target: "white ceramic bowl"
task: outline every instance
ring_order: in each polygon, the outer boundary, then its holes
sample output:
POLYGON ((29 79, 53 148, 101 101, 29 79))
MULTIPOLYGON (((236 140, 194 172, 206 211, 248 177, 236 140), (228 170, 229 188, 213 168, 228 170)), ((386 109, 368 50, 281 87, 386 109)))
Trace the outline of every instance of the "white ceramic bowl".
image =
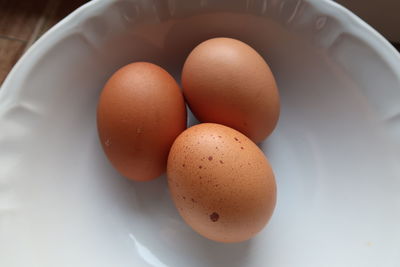
POLYGON ((80 8, 54 27, 29 49, 6 79, 0 92, 0 267, 24 266, 57 267, 68 266, 265 266, 282 267, 375 266, 400 267, 400 57, 380 35, 348 11, 332 2, 324 0, 185 1, 122 0, 118 1, 93 1, 80 8), (113 169, 103 154, 97 138, 95 118, 96 103, 104 82, 116 69, 129 62, 143 60, 154 62, 164 67, 177 77, 184 58, 193 46, 203 40, 215 36, 225 36, 238 38, 250 44, 266 58, 275 74, 281 92, 282 112, 277 130, 262 146, 275 170, 278 187, 278 200, 276 210, 268 226, 251 241, 237 244, 219 244, 205 239, 193 232, 178 215, 169 197, 164 176, 149 183, 134 183, 123 178, 113 169))

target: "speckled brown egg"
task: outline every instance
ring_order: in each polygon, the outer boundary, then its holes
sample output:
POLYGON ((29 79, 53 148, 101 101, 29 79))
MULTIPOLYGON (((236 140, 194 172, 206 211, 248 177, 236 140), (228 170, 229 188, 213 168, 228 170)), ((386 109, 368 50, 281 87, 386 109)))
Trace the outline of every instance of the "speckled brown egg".
POLYGON ((233 129, 222 125, 210 123, 204 123, 192 127, 184 131, 174 142, 169 153, 167 168, 168 184, 174 203, 183 219, 197 232, 205 237, 215 241, 224 242, 238 242, 246 240, 258 233, 266 225, 272 214, 276 203, 276 186, 273 171, 262 151, 248 137, 233 129))
POLYGON ((257 143, 266 138, 274 129, 278 121, 280 108, 278 89, 273 75, 269 67, 262 57, 250 46, 238 40, 229 38, 214 38, 199 44, 189 55, 184 64, 182 75, 182 84, 185 97, 192 111, 200 121, 219 123, 233 128, 241 132, 257 143))
POLYGON ((174 79, 167 71, 156 65, 144 62, 137 62, 125 66, 118 70, 106 83, 100 97, 97 110, 97 123, 99 136, 104 152, 113 165, 121 174, 130 179, 138 181, 144 181, 156 178, 165 171, 169 150, 174 140, 186 127, 186 109, 182 93, 178 85, 174 79))

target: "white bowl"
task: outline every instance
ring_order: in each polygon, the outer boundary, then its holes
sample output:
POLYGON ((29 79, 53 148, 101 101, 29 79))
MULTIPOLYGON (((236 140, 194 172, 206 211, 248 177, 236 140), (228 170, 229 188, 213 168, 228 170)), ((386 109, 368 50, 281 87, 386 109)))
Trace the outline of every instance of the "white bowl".
POLYGON ((33 45, 17 64, 4 83, 0 95, 0 266, 59 266, 277 266, 320 266, 400 266, 400 58, 396 51, 375 31, 344 8, 328 0, 186 1, 149 1, 122 0, 118 1, 93 1, 80 8, 58 24, 33 45), (275 74, 281 92, 282 112, 277 130, 262 146, 275 170, 278 187, 278 203, 272 219, 267 227, 251 241, 237 244, 219 244, 205 239, 194 232, 182 221, 171 202, 164 177, 148 183, 137 183, 126 180, 115 171, 105 157, 98 142, 95 119, 96 103, 104 82, 116 69, 129 62, 143 60, 159 63, 178 78, 180 68, 185 56, 196 43, 213 36, 227 36, 241 39, 254 47, 264 56, 275 74))

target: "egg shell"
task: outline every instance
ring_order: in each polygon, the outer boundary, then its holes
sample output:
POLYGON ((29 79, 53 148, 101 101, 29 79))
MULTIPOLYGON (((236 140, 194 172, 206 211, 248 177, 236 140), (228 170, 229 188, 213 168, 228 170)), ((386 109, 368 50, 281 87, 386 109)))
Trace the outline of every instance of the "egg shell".
POLYGON ((100 140, 105 153, 112 164, 121 174, 132 180, 141 181, 151 180, 161 175, 165 170, 169 150, 174 140, 186 127, 186 108, 181 90, 175 80, 167 71, 156 65, 144 62, 137 62, 125 66, 118 70, 106 83, 100 97, 97 110, 97 123, 100 140))
POLYGON ((167 169, 168 184, 173 201, 183 219, 197 232, 207 238, 221 242, 239 242, 249 239, 260 231, 266 224, 272 215, 276 201, 276 187, 274 175, 270 165, 263 153, 251 140, 236 130, 222 125, 210 123, 204 123, 192 127, 184 131, 175 141, 169 154, 167 169))
POLYGON ((279 94, 274 77, 269 67, 262 57, 250 46, 238 40, 229 38, 214 38, 203 42, 193 49, 186 60, 182 72, 182 84, 185 97, 195 116, 201 121, 219 123, 233 128, 241 132, 257 143, 263 140, 272 133, 277 123, 280 111, 279 94))

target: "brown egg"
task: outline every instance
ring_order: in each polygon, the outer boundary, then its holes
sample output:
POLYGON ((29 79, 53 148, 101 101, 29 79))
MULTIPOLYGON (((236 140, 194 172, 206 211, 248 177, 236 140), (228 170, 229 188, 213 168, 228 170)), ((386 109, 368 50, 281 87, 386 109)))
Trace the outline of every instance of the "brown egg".
POLYGON ((210 123, 204 123, 192 127, 184 131, 174 142, 168 157, 167 173, 169 187, 174 203, 183 219, 197 232, 205 237, 215 241, 224 242, 239 242, 249 239, 261 230, 266 224, 272 215, 276 201, 276 186, 273 172, 263 152, 248 138, 236 130, 222 125, 210 123))
POLYGON ((182 71, 182 84, 185 97, 191 109, 197 118, 203 122, 213 122, 223 124, 238 130, 257 143, 266 138, 273 130, 277 123, 280 109, 279 96, 275 80, 269 67, 262 57, 256 51, 246 44, 238 40, 227 38, 215 38, 206 41, 195 47, 186 60, 182 71))
POLYGON ((101 94, 97 110, 97 123, 100 140, 105 153, 112 164, 121 174, 132 180, 141 181, 151 180, 162 174, 165 170, 169 150, 174 140, 186 127, 186 110, 183 96, 179 87, 173 78, 165 70, 158 66, 150 63, 139 62, 130 64, 118 70, 107 82, 101 94))

